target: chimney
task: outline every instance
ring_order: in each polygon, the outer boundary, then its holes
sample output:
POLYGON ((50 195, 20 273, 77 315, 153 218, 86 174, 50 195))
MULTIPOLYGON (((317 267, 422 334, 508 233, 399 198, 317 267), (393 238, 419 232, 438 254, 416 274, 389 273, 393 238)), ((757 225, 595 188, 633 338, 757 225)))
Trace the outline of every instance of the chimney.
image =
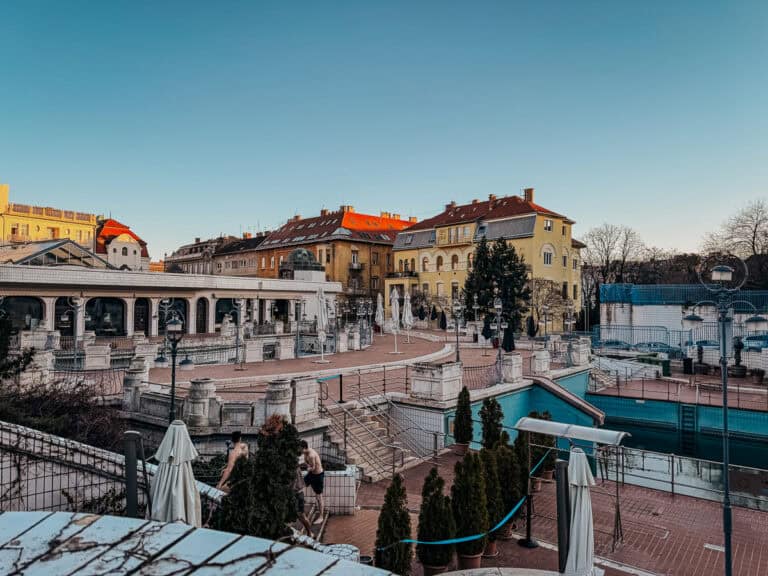
POLYGON ((320 212, 320 216, 323 217, 328 216, 329 212, 329 210, 325 208, 322 208, 320 212))
POLYGON ((393 215, 392 213, 392 218, 396 220, 400 220, 400 214, 398 214, 394 213, 393 215))
POLYGON ((380 211, 380 217, 383 218, 387 219, 391 218, 390 212, 384 211, 380 211))
POLYGON ((353 213, 354 211, 354 207, 350 205, 341 205, 340 210, 341 212, 346 213, 353 213))
POLYGON ((411 216, 408 218, 408 222, 411 223, 416 223, 418 222, 418 218, 415 216, 411 216))
POLYGON ((252 238, 252 234, 249 232, 243 232, 243 239, 250 239, 252 238))
POLYGON ((493 194, 489 194, 488 198, 489 204, 490 205, 491 205, 496 201, 497 197, 497 196, 493 194))
POLYGON ((196 237, 195 240, 195 244, 199 244, 201 242, 201 238, 200 237, 196 237))
POLYGON ((293 218, 292 221, 296 222, 301 220, 302 219, 300 214, 296 214, 293 218))
POLYGON ((524 191, 524 200, 527 202, 533 202, 534 200, 534 193, 535 189, 533 188, 525 188, 524 191))
POLYGON ((471 203, 474 205, 479 203, 479 200, 477 199, 473 199, 471 203))
POLYGON ((445 205, 445 207, 446 211, 455 208, 457 204, 456 203, 456 202, 452 200, 450 203, 445 205))

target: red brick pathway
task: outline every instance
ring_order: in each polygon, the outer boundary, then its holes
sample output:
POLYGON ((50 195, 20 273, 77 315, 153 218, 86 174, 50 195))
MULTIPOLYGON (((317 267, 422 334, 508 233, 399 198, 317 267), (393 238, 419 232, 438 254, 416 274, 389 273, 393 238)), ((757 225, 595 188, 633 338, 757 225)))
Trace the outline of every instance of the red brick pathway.
MULTIPOLYGON (((717 548, 722 546, 721 509, 718 503, 626 485, 621 488, 621 511, 625 541, 612 551, 612 533, 614 518, 614 484, 607 482, 592 491, 596 554, 611 561, 638 568, 650 573, 680 576, 718 576, 723 573, 723 553, 717 548)), ((358 546, 363 554, 373 554, 378 514, 377 510, 382 504, 388 480, 373 484, 363 484, 358 494, 358 504, 363 508, 353 516, 331 517, 324 538, 325 542, 348 542, 358 546)), ((738 508, 734 512, 734 574, 741 576, 759 576, 768 574, 768 513, 738 508)), ((557 555, 554 550, 539 548, 532 551, 520 547, 513 541, 499 542, 500 556, 495 559, 483 559, 483 566, 510 566, 547 569, 557 569, 557 555)), ((556 543, 554 486, 546 485, 535 495, 534 536, 544 542, 556 543)), ((422 481, 432 465, 427 463, 406 471, 404 475, 409 507, 412 511, 412 526, 415 533, 422 481)), ((451 454, 439 457, 439 469, 449 488, 453 480, 453 465, 458 457, 451 454)), ((627 572, 610 569, 605 572, 610 576, 622 574, 627 572)), ((414 562, 414 575, 421 574, 418 562, 414 562)), ((522 532, 525 526, 519 525, 517 531, 522 532)))

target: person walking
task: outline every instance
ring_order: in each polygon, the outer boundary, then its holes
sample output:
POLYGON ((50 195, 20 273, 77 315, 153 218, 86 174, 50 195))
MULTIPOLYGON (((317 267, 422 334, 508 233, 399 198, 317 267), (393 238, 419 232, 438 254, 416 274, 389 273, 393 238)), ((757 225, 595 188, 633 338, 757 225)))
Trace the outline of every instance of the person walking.
POLYGON ((324 502, 323 498, 324 484, 324 472, 319 454, 313 449, 309 447, 307 442, 302 439, 301 444, 304 461, 307 467, 307 473, 304 478, 305 485, 310 486, 315 494, 317 501, 319 515, 314 523, 322 523, 324 515, 324 502))

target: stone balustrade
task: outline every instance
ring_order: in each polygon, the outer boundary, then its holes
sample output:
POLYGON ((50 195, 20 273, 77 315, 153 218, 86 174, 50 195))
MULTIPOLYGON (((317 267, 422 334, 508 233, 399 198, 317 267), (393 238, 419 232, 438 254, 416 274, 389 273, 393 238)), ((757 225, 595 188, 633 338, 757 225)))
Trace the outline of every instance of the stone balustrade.
POLYGON ((523 378, 523 364, 521 354, 514 352, 504 353, 502 360, 502 377, 503 383, 511 383, 516 384, 522 382, 523 378))
POLYGON ((463 385, 462 362, 455 362, 435 363, 425 362, 413 364, 410 369, 411 387, 411 395, 417 398, 438 401, 448 401, 457 398, 463 385))

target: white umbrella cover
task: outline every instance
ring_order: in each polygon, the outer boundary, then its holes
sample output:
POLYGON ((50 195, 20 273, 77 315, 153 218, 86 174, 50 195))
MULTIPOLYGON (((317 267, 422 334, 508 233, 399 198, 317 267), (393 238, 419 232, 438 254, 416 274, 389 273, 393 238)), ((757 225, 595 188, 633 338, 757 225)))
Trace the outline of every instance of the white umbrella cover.
POLYGON ((402 316, 402 324, 405 329, 409 330, 413 327, 414 321, 411 304, 411 299, 409 291, 405 291, 404 298, 404 302, 402 316))
POLYGON ((382 330, 384 325, 384 315, 383 298, 381 293, 377 293, 377 305, 375 315, 375 322, 382 330))
POLYGON ((201 526, 201 509, 199 492, 196 486, 191 464, 198 456, 198 452, 193 445, 184 422, 175 419, 170 425, 155 456, 159 463, 157 470, 151 483, 151 492, 152 500, 151 519, 166 522, 181 522, 197 527, 201 526))
POLYGON ((317 330, 319 331, 326 332, 329 324, 329 320, 327 302, 322 288, 319 288, 317 292, 318 307, 317 324, 317 330))
POLYGON ((399 330, 399 318, 400 312, 399 297, 399 293, 396 287, 393 287, 390 295, 391 317, 392 327, 392 331, 396 334, 399 330))
POLYGON ((566 576, 596 576, 604 573, 601 569, 594 569, 594 533, 590 489, 595 483, 586 455, 580 448, 571 449, 568 471, 571 518, 569 549, 565 572, 566 576))

